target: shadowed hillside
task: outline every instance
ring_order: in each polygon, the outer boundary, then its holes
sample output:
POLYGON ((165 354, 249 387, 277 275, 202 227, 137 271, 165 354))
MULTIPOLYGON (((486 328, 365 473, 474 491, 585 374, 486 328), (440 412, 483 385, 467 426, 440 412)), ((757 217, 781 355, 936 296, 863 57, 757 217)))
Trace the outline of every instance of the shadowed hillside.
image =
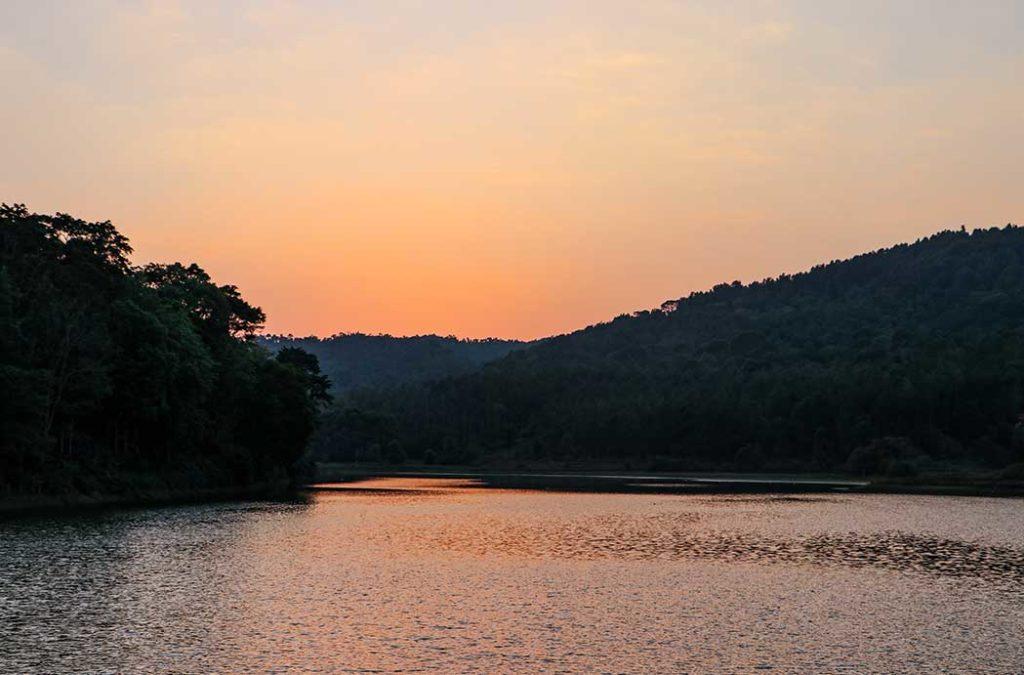
POLYGON ((928 467, 1007 467, 1024 461, 1024 428, 1019 422, 1024 409, 1024 230, 1011 226, 1002 229, 946 231, 925 239, 747 285, 735 282, 664 303, 659 310, 634 313, 517 351, 475 373, 440 381, 350 396, 329 415, 316 443, 320 456, 341 459, 412 457, 429 461, 511 461, 566 460, 686 469, 785 470, 843 470, 860 474, 909 475, 928 467))

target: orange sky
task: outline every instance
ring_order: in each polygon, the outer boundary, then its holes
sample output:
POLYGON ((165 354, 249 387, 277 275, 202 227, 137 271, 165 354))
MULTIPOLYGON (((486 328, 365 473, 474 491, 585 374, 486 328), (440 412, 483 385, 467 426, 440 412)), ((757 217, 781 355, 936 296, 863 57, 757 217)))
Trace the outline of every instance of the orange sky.
POLYGON ((177 2, 13 2, 0 7, 0 114, 5 160, 0 167, 0 200, 113 221, 132 238, 138 261, 196 261, 223 283, 235 283, 269 314, 269 330, 299 334, 353 331, 531 338, 570 330, 724 281, 757 279, 957 226, 985 226, 1023 220, 1024 49, 1021 3, 847 2, 637 2, 515 2, 500 10, 470 2, 177 2))

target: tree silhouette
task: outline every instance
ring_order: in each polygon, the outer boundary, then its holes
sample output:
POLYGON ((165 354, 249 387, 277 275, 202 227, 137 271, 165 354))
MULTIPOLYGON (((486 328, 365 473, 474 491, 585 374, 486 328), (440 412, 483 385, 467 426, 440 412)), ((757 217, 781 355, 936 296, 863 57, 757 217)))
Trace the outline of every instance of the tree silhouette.
POLYGON ((217 286, 197 264, 131 266, 129 241, 108 222, 91 223, 62 214, 51 216, 30 213, 23 205, 0 206, 0 423, 0 491, 119 492, 140 484, 195 488, 284 479, 305 448, 328 385, 312 355, 276 359, 251 339, 266 319, 261 309, 247 303, 235 286, 217 286))

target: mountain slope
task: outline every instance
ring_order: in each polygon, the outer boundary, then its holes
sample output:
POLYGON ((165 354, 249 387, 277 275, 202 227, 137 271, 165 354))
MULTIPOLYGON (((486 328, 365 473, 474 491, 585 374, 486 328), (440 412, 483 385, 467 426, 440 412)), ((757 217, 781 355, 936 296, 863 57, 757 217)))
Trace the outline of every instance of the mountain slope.
POLYGON ((1024 229, 1008 226, 1002 229, 950 232, 746 286, 735 282, 665 303, 660 310, 638 312, 515 352, 470 375, 398 390, 370 393, 341 403, 349 409, 332 417, 319 437, 320 452, 336 457, 355 457, 375 447, 390 447, 394 455, 461 460, 476 458, 519 460, 550 459, 660 465, 689 469, 849 470, 856 472, 897 474, 935 463, 1005 466, 1024 460, 1024 438, 1017 418, 1024 410, 1024 229))

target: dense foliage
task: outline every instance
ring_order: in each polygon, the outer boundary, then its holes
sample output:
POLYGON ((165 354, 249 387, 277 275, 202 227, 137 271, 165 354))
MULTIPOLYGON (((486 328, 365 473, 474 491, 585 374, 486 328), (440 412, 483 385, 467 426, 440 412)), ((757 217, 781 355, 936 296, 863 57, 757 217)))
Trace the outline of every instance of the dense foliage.
POLYGON ((0 492, 116 492, 131 489, 242 485, 285 478, 305 448, 327 386, 312 355, 285 349, 274 358, 252 340, 265 319, 262 310, 247 303, 234 286, 218 286, 195 264, 131 266, 129 241, 108 222, 90 223, 62 214, 51 216, 31 214, 22 206, 0 206, 0 492))
POLYGON ((1024 461, 1021 415, 1024 410, 1024 229, 1008 226, 1003 229, 943 232, 926 239, 748 285, 732 282, 664 304, 659 310, 637 313, 516 351, 474 373, 420 385, 351 395, 331 412, 316 443, 320 455, 335 459, 416 458, 428 461, 520 461, 555 460, 685 469, 790 470, 844 470, 865 474, 903 474, 934 465, 1003 467, 1024 461))
POLYGON ((316 356, 324 372, 331 380, 335 393, 363 387, 379 388, 437 379, 470 372, 487 362, 495 360, 526 344, 518 341, 493 339, 475 340, 433 335, 406 337, 395 337, 387 335, 369 335, 356 333, 335 335, 327 338, 270 335, 258 337, 259 342, 273 351, 289 346, 298 347, 316 356))

